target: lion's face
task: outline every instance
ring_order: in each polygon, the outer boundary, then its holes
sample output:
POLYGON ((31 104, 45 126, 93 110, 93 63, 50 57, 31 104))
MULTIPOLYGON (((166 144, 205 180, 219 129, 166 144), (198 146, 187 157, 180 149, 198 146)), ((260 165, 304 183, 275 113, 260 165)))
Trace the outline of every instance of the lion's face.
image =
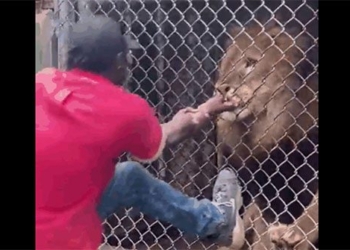
POLYGON ((294 71, 293 65, 302 55, 301 51, 298 52, 296 48, 292 46, 293 42, 292 38, 285 34, 278 28, 273 28, 266 33, 259 27, 254 27, 241 33, 241 30, 233 30, 231 34, 234 40, 232 44, 227 48, 226 54, 221 63, 219 71, 219 78, 215 86, 216 91, 224 95, 226 99, 235 98, 239 100, 241 105, 233 112, 226 112, 221 115, 222 119, 233 121, 236 120, 241 121, 250 117, 258 116, 264 114, 270 102, 271 98, 282 91, 286 91, 285 87, 288 82, 288 78, 294 71))

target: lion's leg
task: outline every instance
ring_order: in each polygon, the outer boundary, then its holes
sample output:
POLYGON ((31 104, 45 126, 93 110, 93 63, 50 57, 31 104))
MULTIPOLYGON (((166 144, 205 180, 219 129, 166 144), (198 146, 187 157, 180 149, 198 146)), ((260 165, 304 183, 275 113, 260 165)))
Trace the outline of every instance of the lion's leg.
POLYGON ((317 191, 312 201, 301 216, 291 225, 287 225, 283 224, 271 226, 268 231, 272 242, 279 247, 283 247, 286 249, 300 250, 304 250, 309 249, 312 245, 318 238, 318 217, 319 219, 318 210, 318 191, 317 191))
POLYGON ((296 247, 299 249, 306 249, 306 247, 315 242, 318 238, 318 226, 319 220, 318 199, 318 191, 317 191, 312 201, 301 216, 297 221, 294 226, 298 228, 305 234, 307 240, 304 240, 301 244, 296 247))
POLYGON ((251 240, 251 249, 254 250, 267 250, 271 249, 272 245, 269 236, 267 232, 268 225, 263 217, 263 215, 261 211, 256 202, 252 202, 249 206, 243 218, 244 218, 244 223, 246 230, 253 230, 252 235, 253 233, 253 236, 251 240))

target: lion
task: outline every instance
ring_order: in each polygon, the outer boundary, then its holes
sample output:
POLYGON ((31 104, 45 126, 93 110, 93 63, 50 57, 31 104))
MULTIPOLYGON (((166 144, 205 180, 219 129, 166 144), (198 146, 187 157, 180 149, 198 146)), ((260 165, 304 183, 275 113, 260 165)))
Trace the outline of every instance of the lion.
POLYGON ((282 240, 286 249, 296 249, 295 244, 302 234, 306 242, 302 249, 307 249, 318 237, 318 205, 311 205, 303 213, 303 209, 313 197, 304 190, 314 187, 314 200, 318 198, 318 183, 317 178, 318 164, 317 151, 314 146, 318 144, 318 75, 316 68, 305 54, 309 53, 314 41, 307 35, 302 34, 292 37, 293 30, 285 30, 275 22, 264 27, 255 24, 244 28, 232 27, 229 32, 234 41, 228 47, 219 67, 219 75, 215 85, 216 92, 220 92, 228 100, 233 100, 240 103, 239 107, 234 111, 221 113, 216 122, 218 143, 220 148, 218 162, 220 168, 227 163, 237 170, 241 179, 247 190, 243 197, 247 204, 254 198, 254 204, 250 206, 255 212, 246 211, 244 220, 245 228, 252 226, 260 243, 253 245, 252 249, 268 249, 273 244, 280 245, 282 240), (282 224, 268 226, 277 214, 282 224), (292 224, 294 228, 300 228, 292 233, 281 235, 290 228, 287 224, 292 224), (286 209, 295 210, 293 218, 289 218, 286 209), (309 208, 314 217, 308 220, 303 216, 309 214, 309 208), (299 220, 294 220, 297 215, 301 216, 299 220), (275 211, 267 211, 270 206, 275 211), (299 200, 304 206, 296 204, 299 200), (250 219, 251 215, 255 218, 254 222, 250 219), (281 186, 279 190, 275 190, 277 186, 281 186), (307 184, 307 188, 302 187, 307 184), (299 210, 294 207, 299 206, 299 210), (311 234, 311 229, 315 229, 311 234))

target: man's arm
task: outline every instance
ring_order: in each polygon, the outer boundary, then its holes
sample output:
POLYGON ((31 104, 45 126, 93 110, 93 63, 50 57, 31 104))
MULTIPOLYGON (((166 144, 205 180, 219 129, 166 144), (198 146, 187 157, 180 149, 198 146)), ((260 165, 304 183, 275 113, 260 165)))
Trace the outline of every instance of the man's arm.
POLYGON ((239 105, 239 101, 237 99, 233 99, 232 102, 224 102, 222 95, 216 95, 208 100, 204 103, 200 105, 197 109, 190 108, 186 108, 181 110, 175 115, 171 121, 162 125, 163 131, 167 136, 166 145, 173 145, 178 143, 189 137, 192 137, 198 130, 202 128, 212 120, 219 114, 225 111, 229 111, 235 109, 239 105))
POLYGON ((199 113, 195 115, 194 111, 186 111, 186 109, 182 109, 174 116, 181 116, 182 121, 178 121, 177 119, 173 119, 167 123, 161 124, 163 132, 166 137, 166 145, 169 146, 174 145, 181 142, 187 138, 192 136, 195 132, 201 128, 211 120, 209 115, 203 113, 199 113))
POLYGON ((191 137, 198 130, 206 124, 217 114, 224 111, 231 110, 236 106, 230 103, 223 103, 222 97, 217 96, 210 99, 205 103, 201 105, 196 109, 188 108, 179 111, 168 123, 160 124, 151 107, 140 97, 134 95, 130 95, 129 106, 133 107, 130 111, 130 115, 127 124, 127 129, 129 132, 126 151, 130 152, 134 159, 143 162, 151 162, 158 158, 166 145, 173 145, 182 141, 187 138, 191 137))

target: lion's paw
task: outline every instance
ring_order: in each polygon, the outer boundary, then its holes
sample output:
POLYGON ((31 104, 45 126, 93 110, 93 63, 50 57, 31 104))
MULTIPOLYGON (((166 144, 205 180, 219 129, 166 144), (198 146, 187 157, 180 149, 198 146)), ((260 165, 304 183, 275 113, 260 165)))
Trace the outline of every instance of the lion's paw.
POLYGON ((296 230, 296 228, 292 226, 289 226, 284 224, 280 224, 278 225, 273 225, 269 227, 268 231, 270 238, 271 242, 277 246, 279 248, 294 249, 295 246, 302 241, 304 237, 303 236, 299 230, 296 230))

